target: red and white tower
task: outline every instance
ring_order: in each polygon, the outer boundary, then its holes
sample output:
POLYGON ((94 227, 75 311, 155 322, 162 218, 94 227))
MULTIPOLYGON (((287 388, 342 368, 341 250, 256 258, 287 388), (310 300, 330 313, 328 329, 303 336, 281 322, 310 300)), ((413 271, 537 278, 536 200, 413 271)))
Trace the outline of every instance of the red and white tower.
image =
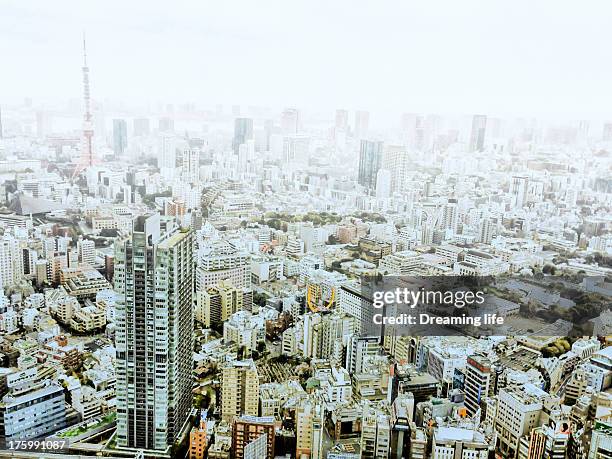
POLYGON ((94 133, 92 116, 91 111, 90 92, 89 79, 89 69, 87 63, 86 41, 83 35, 83 65, 82 69, 83 75, 83 91, 85 107, 83 126, 83 143, 80 157, 73 174, 73 178, 74 178, 97 162, 93 151, 93 137, 94 133))

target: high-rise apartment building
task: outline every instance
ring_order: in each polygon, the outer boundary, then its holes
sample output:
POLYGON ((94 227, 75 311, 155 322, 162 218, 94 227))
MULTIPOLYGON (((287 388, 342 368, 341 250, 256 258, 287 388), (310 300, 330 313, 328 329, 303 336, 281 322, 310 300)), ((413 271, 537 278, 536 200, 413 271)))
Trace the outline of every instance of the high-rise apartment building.
POLYGON ((237 417, 244 415, 257 416, 259 407, 259 379, 256 365, 252 359, 228 362, 222 369, 221 406, 221 412, 223 420, 230 421, 237 417))
POLYGON ((252 290, 245 288, 238 288, 234 287, 231 281, 222 280, 216 285, 211 285, 207 287, 202 291, 198 290, 196 294, 195 316, 195 320, 202 323, 205 327, 209 328, 214 325, 218 325, 228 320, 231 315, 239 311, 252 311, 252 290))
POLYGON ((192 404, 192 376, 193 320, 192 302, 194 281, 193 254, 194 237, 192 231, 167 225, 165 233, 161 231, 160 215, 138 216, 133 222, 133 234, 115 242, 115 290, 120 296, 116 310, 117 326, 116 339, 117 443, 118 447, 154 450, 162 455, 180 437, 189 415, 192 404))
POLYGON ((5 235, 0 241, 0 289, 5 289, 18 282, 23 278, 23 258, 21 248, 18 240, 9 235, 5 235))
POLYGON ((236 249, 226 242, 220 242, 212 245, 202 250, 198 257, 198 265, 196 275, 196 285, 197 291, 204 291, 208 286, 217 285, 223 280, 229 280, 235 288, 241 288, 250 287, 251 283, 250 266, 250 257, 247 253, 236 249))
POLYGON ((78 258, 80 263, 88 265, 92 267, 95 265, 95 243, 93 240, 85 239, 79 239, 77 242, 77 246, 78 258))
POLYGON ((360 149, 358 179, 358 183, 370 191, 374 190, 376 186, 376 179, 378 171, 381 167, 382 163, 383 142, 377 141, 361 140, 360 149))
POLYGON ((322 406, 313 399, 308 399, 298 406, 296 410, 296 459, 309 459, 320 458, 323 444, 323 437, 324 411, 322 406))

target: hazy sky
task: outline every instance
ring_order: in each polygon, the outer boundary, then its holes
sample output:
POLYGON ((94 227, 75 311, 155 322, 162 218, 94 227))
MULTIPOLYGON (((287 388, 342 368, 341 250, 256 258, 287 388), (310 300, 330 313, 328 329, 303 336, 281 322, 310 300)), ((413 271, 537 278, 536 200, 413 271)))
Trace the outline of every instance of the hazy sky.
POLYGON ((81 33, 87 31, 92 91, 95 99, 109 98, 131 102, 151 101, 243 104, 330 109, 337 108, 425 112, 477 113, 580 118, 612 118, 612 3, 608 1, 519 0, 377 1, 308 0, 304 1, 231 0, 178 2, 122 1, 54 1, 0 0, 0 102, 21 100, 26 95, 38 100, 81 97, 81 33))

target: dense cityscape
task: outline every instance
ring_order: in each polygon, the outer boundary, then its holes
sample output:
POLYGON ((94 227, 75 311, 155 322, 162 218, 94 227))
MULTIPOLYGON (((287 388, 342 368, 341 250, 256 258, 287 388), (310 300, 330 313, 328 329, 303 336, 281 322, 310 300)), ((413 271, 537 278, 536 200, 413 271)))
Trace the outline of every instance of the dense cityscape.
POLYGON ((83 37, 82 60, 68 70, 83 76, 72 100, 50 104, 30 97, 0 106, 0 457, 77 457, 227 459, 490 459, 592 459, 612 456, 612 122, 578 119, 565 121, 477 114, 401 113, 394 122, 374 122, 378 112, 364 108, 313 111, 297 107, 161 102, 144 106, 96 99, 95 68, 83 37), (487 312, 476 326, 438 335, 431 319, 424 328, 370 328, 380 299, 365 287, 372 279, 408 283, 420 280, 486 278, 487 312))

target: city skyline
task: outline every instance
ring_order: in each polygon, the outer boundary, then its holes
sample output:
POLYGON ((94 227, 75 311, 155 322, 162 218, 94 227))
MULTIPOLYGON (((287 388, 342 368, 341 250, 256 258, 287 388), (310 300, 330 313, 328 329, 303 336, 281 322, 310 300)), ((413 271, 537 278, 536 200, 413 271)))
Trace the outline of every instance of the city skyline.
POLYGON ((612 61, 594 46, 612 38, 605 16, 607 5, 519 1, 509 5, 482 0, 386 3, 261 2, 152 4, 110 2, 103 5, 7 3, 0 16, 0 55, 9 48, 0 86, 0 457, 123 457, 133 459, 589 459, 612 456, 612 118, 607 88, 612 61))

